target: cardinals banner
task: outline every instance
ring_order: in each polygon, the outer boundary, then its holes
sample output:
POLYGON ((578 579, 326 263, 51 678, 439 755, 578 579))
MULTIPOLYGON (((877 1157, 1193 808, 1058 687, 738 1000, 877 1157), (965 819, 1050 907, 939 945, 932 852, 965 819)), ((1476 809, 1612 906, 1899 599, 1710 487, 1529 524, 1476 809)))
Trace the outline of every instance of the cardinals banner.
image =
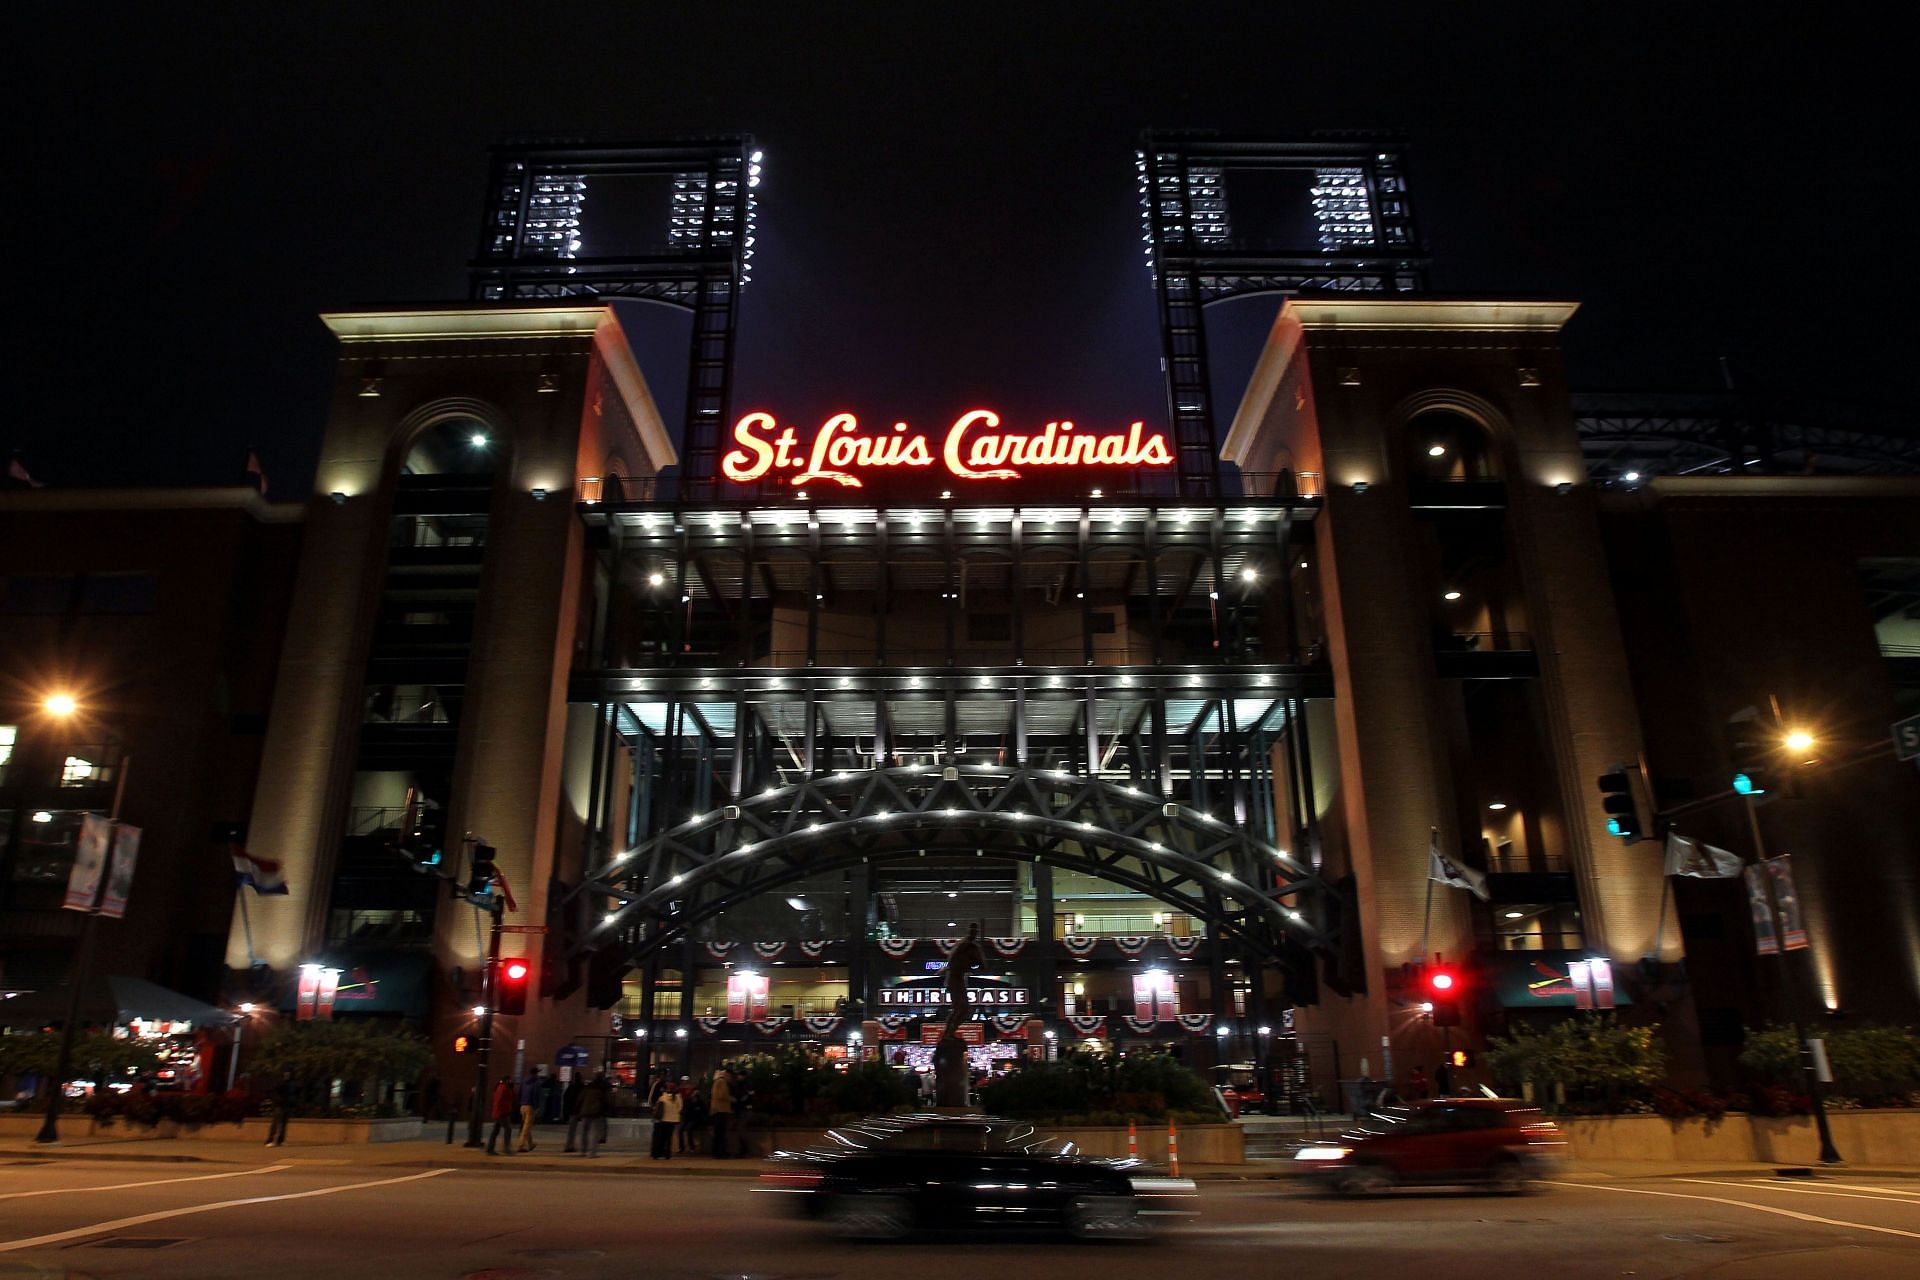
POLYGON ((1779 955, 1780 947, 1772 907, 1768 895, 1766 869, 1757 864, 1744 867, 1743 877, 1748 897, 1757 955, 1779 955))
POLYGON ((1173 1019, 1178 1013, 1177 987, 1173 974, 1162 969, 1132 975, 1136 1018, 1149 1023, 1173 1019))
POLYGON ((747 972, 736 972, 728 975, 726 1022, 737 1024, 764 1019, 767 1014, 769 990, 769 978, 763 974, 747 972))
POLYGON ((916 939, 888 937, 879 939, 878 943, 883 952, 892 958, 901 958, 906 956, 912 948, 916 939))

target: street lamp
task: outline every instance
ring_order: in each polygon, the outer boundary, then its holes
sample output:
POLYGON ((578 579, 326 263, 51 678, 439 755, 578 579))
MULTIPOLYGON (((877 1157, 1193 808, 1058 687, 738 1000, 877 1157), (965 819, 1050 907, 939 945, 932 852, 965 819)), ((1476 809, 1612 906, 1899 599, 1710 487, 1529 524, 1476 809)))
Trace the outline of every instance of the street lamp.
POLYGON ((60 691, 48 695, 43 701, 43 709, 50 715, 63 719, 73 716, 78 709, 78 702, 71 693, 60 691))

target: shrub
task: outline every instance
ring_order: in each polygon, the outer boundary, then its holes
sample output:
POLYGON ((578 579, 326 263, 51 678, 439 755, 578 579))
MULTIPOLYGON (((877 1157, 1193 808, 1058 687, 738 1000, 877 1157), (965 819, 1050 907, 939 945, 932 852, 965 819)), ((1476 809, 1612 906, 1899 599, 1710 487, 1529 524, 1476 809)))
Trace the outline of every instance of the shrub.
POLYGON ((418 1077, 433 1060, 427 1040, 409 1031, 389 1030, 363 1023, 318 1021, 276 1025, 264 1038, 250 1065, 255 1079, 270 1081, 286 1073, 303 1086, 324 1084, 334 1080, 409 1081, 418 1077))
MULTIPOLYGON (((75 1072, 121 1077, 157 1070, 161 1064, 156 1052, 144 1042, 115 1038, 109 1034, 95 1033, 77 1037, 72 1051, 71 1062, 75 1072)), ((0 1076, 31 1074, 49 1078, 57 1068, 60 1036, 52 1031, 0 1036, 0 1076)))
MULTIPOLYGON (((1907 1027, 1861 1026, 1832 1031, 1824 1037, 1836 1093, 1857 1098, 1862 1105, 1907 1105, 1906 1098, 1920 1079, 1920 1034, 1907 1027)), ((1798 1038, 1792 1027, 1770 1026, 1749 1033, 1739 1059, 1742 1065, 1760 1079, 1793 1091, 1804 1084, 1804 1070, 1798 1038)))
POLYGON ((1220 1119, 1210 1086, 1197 1074, 1163 1053, 1133 1053, 1111 1058, 1076 1052, 1056 1062, 1029 1062, 988 1084, 981 1092, 982 1107, 994 1113, 1019 1118, 1072 1119, 1088 1123, 1124 1123, 1130 1120, 1162 1120, 1170 1114, 1202 1117, 1201 1123, 1220 1119))
POLYGON ((1624 1026, 1611 1017, 1564 1020, 1543 1033, 1522 1033, 1509 1039, 1495 1038, 1490 1041, 1486 1060, 1495 1077, 1511 1088, 1526 1080, 1545 1085, 1561 1085, 1569 1091, 1571 1105, 1579 1103, 1591 1110, 1596 1103, 1603 1109, 1616 1106, 1623 1096, 1639 1097, 1663 1079, 1666 1053, 1658 1038, 1658 1025, 1624 1026))

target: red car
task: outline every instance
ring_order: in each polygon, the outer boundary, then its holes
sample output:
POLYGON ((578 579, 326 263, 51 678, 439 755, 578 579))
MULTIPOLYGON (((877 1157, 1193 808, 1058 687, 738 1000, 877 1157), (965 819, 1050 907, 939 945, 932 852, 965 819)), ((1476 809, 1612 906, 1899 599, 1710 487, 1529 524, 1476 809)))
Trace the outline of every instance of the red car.
POLYGON ((1567 1144, 1557 1127, 1536 1108, 1522 1101, 1488 1098, 1447 1098, 1375 1111, 1332 1142, 1302 1144, 1294 1157, 1316 1180, 1346 1195, 1379 1194, 1400 1185, 1480 1184, 1511 1194, 1525 1191, 1563 1159, 1567 1144))

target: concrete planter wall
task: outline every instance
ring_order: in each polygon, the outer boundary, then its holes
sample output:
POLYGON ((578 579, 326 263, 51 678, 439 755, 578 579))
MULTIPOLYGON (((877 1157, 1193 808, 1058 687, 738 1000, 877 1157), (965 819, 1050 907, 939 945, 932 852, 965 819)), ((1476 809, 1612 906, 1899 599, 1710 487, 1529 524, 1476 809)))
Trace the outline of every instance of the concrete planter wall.
MULTIPOLYGON (((1183 1162, 1198 1164, 1237 1164, 1245 1162, 1244 1133, 1236 1124, 1181 1126, 1178 1131, 1179 1155, 1183 1162)), ((1085 1154, 1096 1157, 1125 1157, 1128 1153, 1128 1130, 1123 1126, 1055 1126, 1042 1123, 1036 1126, 1046 1135, 1075 1143, 1085 1154)), ((764 1128, 754 1125, 749 1136, 762 1152, 803 1149, 822 1140, 823 1128, 764 1128)), ((1140 1158, 1159 1165, 1167 1162, 1167 1130, 1165 1125, 1142 1124, 1136 1129, 1140 1158)))
MULTIPOLYGON (((1698 1116, 1677 1121, 1655 1116, 1631 1116, 1559 1118, 1574 1159, 1673 1162, 1758 1162, 1799 1165, 1817 1163, 1819 1148, 1817 1130, 1811 1117, 1773 1118, 1730 1113, 1717 1123, 1698 1116)), ((1920 1164, 1920 1109, 1856 1110, 1829 1112, 1829 1124, 1836 1147, 1846 1162, 1860 1164, 1920 1164)))
MULTIPOLYGON (((264 1142, 269 1122, 264 1116, 237 1122, 184 1126, 166 1119, 150 1127, 117 1120, 110 1125, 97 1125, 83 1112, 65 1112, 58 1123, 63 1136, 130 1141, 229 1142, 264 1142)), ((392 1119, 290 1119, 287 1137, 288 1145, 366 1144, 414 1140, 431 1135, 417 1118, 392 1119)), ((29 1141, 38 1133, 43 1118, 36 1114, 0 1116, 0 1140, 29 1141)), ((444 1135, 444 1124, 437 1129, 444 1135)))

